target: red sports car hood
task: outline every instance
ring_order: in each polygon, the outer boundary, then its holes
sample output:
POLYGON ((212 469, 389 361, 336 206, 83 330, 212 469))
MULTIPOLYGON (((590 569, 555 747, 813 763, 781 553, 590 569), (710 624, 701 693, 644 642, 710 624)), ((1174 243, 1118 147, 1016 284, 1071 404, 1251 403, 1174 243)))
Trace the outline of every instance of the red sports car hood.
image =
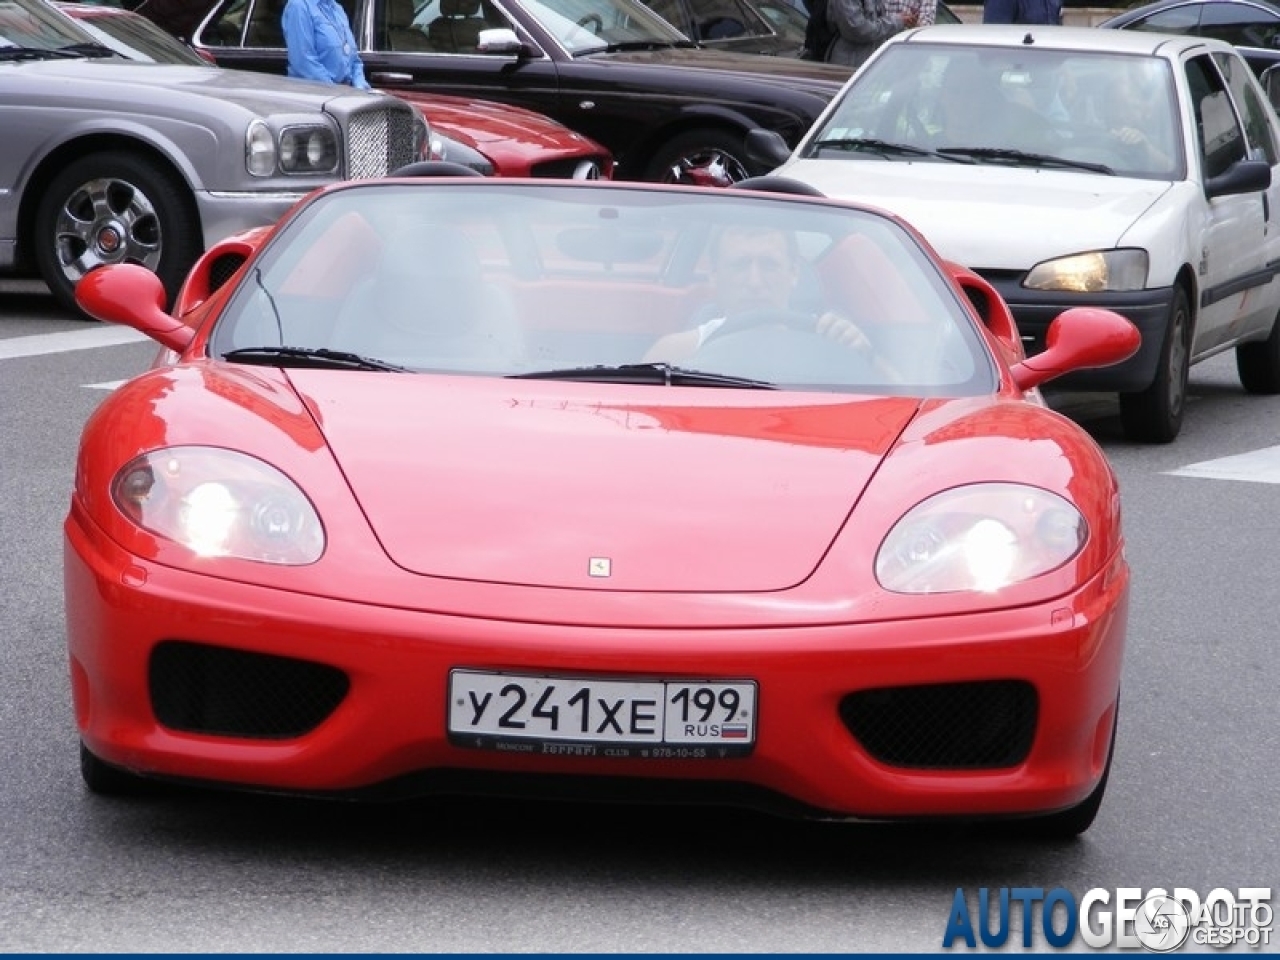
POLYGON ((331 372, 291 371, 290 376, 314 414, 355 495, 391 560, 405 569, 425 575, 526 585, 644 591, 768 591, 792 587, 812 573, 884 457, 918 409, 918 400, 686 388, 621 386, 375 374, 343 377, 337 390, 331 372))

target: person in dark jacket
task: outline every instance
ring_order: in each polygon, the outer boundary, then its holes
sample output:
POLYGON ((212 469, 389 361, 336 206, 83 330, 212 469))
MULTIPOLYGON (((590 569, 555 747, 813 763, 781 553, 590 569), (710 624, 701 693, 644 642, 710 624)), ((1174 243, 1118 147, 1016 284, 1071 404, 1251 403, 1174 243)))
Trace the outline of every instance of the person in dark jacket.
POLYGON ((884 0, 827 0, 826 16, 836 36, 824 56, 827 62, 857 68, 889 37, 905 29, 916 25, 916 16, 913 12, 901 17, 889 14, 884 0))
POLYGON ((985 0, 983 7, 983 23, 1003 23, 1060 25, 1062 21, 1062 7, 1061 0, 985 0))

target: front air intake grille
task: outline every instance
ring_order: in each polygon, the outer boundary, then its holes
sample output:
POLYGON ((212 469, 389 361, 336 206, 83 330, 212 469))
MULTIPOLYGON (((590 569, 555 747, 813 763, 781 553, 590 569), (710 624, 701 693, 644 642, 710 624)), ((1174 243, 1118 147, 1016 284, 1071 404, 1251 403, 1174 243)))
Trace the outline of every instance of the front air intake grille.
POLYGON ((258 739, 282 739, 300 736, 312 730, 333 712, 349 691, 349 680, 341 670, 313 662, 182 641, 165 641, 156 646, 150 659, 149 684, 152 705, 157 721, 170 729, 187 732, 258 739))
POLYGON ((420 159, 414 152, 414 137, 415 121, 412 109, 405 104, 406 109, 392 109, 381 107, 365 110, 351 116, 348 129, 348 179, 368 179, 386 176, 392 171, 420 159))
POLYGON ((209 266, 209 289, 210 293, 217 291, 231 278, 247 259, 243 254, 235 253, 217 257, 209 266))
POLYGON ((1032 684, 1016 680, 987 681, 887 688, 856 692, 843 698, 839 710, 843 723, 869 754, 885 765, 916 769, 997 769, 1015 766, 1027 757, 1034 737, 1038 713, 1038 696, 1032 684))

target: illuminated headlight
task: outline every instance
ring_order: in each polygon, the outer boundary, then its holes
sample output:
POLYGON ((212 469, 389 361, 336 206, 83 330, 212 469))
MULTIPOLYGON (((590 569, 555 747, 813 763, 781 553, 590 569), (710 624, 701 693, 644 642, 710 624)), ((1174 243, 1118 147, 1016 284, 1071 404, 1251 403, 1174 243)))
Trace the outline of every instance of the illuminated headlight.
POLYGON ((327 127, 289 127, 280 134, 280 169, 287 174, 321 174, 334 172, 338 165, 338 145, 333 131, 327 127))
POLYGON ((325 548, 324 530, 312 503, 290 479, 263 461, 229 450, 193 446, 168 448, 137 457, 118 472, 111 488, 115 504, 132 522, 154 534, 182 545, 201 557, 228 557, 281 565, 305 565, 317 561, 325 548))
POLYGON ((1088 537, 1087 523, 1079 511, 1062 497, 1039 488, 1013 483, 983 483, 954 488, 921 502, 897 522, 880 547, 875 562, 876 579, 888 591, 913 594, 967 592, 992 593, 1059 568, 1077 555, 1088 537))
POLYGON ((1118 249, 1084 253, 1042 262, 1031 269, 1024 282, 1025 287, 1039 290, 1080 292, 1131 291, 1144 289, 1147 281, 1149 261, 1147 251, 1139 249, 1118 249))
POLYGON ((248 172, 254 176, 265 177, 272 176, 275 172, 277 164, 277 150, 274 135, 266 123, 260 120, 255 120, 249 125, 246 136, 246 164, 248 172))

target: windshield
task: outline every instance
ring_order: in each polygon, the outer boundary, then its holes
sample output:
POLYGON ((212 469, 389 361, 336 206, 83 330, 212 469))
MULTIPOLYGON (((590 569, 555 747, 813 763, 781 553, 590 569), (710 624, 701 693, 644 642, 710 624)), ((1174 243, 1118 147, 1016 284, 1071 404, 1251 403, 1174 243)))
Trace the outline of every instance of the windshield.
POLYGON ((385 369, 392 375, 417 372, 724 389, 780 388, 938 396, 989 393, 996 383, 990 354, 954 287, 908 231, 881 214, 760 194, 574 185, 520 185, 490 181, 351 186, 316 198, 272 240, 214 330, 209 352, 230 362, 351 369, 385 369))
POLYGON ((569 53, 585 53, 618 45, 665 44, 689 42, 686 36, 643 4, 630 0, 526 0, 521 6, 542 25, 569 53))
POLYGON ((98 13, 86 12, 76 17, 79 26, 94 35, 98 42, 130 60, 161 63, 209 66, 194 50, 163 31, 142 16, 126 13, 98 13))
POLYGON ((32 50, 47 50, 54 51, 81 44, 95 44, 99 41, 66 16, 42 0, 0 0, 0 51, 17 48, 32 50))
POLYGON ((1182 179, 1185 169, 1175 91, 1169 65, 1161 58, 1023 47, 1013 50, 934 44, 895 44, 868 66, 845 91, 842 101, 807 144, 806 156, 900 159, 928 162, 967 160, 989 163, 1043 166, 1149 179, 1182 179), (877 141, 876 150, 863 149, 861 140, 877 141), (887 149, 886 144, 917 151, 887 149))

